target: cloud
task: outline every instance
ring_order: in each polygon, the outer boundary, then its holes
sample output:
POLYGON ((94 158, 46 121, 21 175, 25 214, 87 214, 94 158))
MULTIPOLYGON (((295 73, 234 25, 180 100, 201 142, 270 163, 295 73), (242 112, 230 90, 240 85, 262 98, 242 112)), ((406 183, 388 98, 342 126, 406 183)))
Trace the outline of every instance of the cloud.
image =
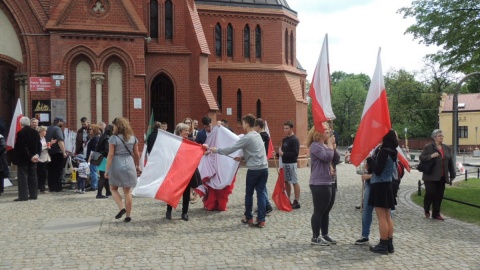
MULTIPOLYGON (((378 48, 382 48, 381 56, 384 74, 391 69, 405 69, 409 71, 419 70, 422 66, 423 57, 427 54, 436 52, 438 48, 428 47, 413 40, 413 36, 403 34, 408 27, 416 21, 403 19, 402 15, 396 13, 399 8, 410 5, 410 0, 398 0, 394 1, 376 0, 358 2, 342 0, 336 9, 332 7, 326 11, 319 9, 320 4, 308 5, 313 0, 296 0, 289 3, 291 8, 297 11, 300 22, 297 28, 297 58, 308 73, 308 80, 312 76, 325 34, 328 33, 329 41, 330 67, 331 71, 343 71, 349 73, 364 73, 371 76, 374 70, 378 48)), ((336 1, 317 1, 321 2, 331 2, 336 4, 336 1)))

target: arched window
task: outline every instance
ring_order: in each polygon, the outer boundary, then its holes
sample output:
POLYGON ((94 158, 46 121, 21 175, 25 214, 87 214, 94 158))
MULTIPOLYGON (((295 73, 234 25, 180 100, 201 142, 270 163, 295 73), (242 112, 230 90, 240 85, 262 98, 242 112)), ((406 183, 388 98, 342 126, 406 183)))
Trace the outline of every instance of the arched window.
POLYGON ((261 58, 262 51, 261 34, 261 29, 259 25, 258 24, 255 30, 255 42, 256 54, 256 58, 261 58))
POLYGON ((237 121, 240 122, 241 122, 242 116, 242 94, 241 89, 238 89, 237 94, 237 121))
POLYGON ((229 57, 233 57, 233 28, 231 24, 228 24, 227 29, 227 56, 229 57))
POLYGON ((171 0, 167 0, 165 3, 165 38, 168 39, 172 39, 173 37, 173 11, 172 2, 171 0))
POLYGON ((261 102, 259 98, 256 103, 256 116, 257 118, 261 118, 261 102))
POLYGON ((244 57, 246 58, 250 58, 250 28, 248 24, 247 24, 244 29, 244 57))
POLYGON ((290 60, 292 65, 295 65, 294 48, 294 38, 293 31, 291 31, 290 38, 290 58, 291 58, 290 60))
POLYGON ((150 37, 153 38, 158 38, 158 2, 155 0, 151 0, 150 5, 150 37))
POLYGON ((285 56, 285 60, 287 65, 288 65, 289 59, 289 36, 288 29, 286 29, 285 32, 285 45, 284 43, 285 47, 285 53, 284 51, 285 56))
POLYGON ((219 76, 218 75, 217 82, 217 100, 218 106, 221 111, 222 108, 222 78, 219 76))
POLYGON ((221 44, 222 38, 222 28, 219 23, 218 22, 215 28, 215 46, 216 56, 221 56, 222 52, 222 42, 221 44))

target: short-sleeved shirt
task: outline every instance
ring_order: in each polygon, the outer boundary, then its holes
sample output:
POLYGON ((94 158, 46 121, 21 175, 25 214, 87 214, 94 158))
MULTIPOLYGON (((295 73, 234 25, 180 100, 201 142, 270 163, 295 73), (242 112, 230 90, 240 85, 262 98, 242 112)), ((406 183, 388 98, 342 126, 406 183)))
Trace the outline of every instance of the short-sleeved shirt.
POLYGON ((58 142, 63 141, 64 141, 64 135, 60 127, 54 125, 48 128, 45 137, 47 142, 49 142, 53 139, 58 141, 57 142, 57 143, 51 145, 51 147, 48 152, 51 154, 62 153, 62 151, 59 146, 58 143, 58 142))

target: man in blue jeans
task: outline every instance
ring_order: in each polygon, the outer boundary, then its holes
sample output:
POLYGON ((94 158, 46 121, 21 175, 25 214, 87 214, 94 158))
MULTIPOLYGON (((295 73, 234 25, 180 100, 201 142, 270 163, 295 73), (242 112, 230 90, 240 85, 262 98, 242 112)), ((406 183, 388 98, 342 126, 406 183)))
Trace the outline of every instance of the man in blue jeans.
MULTIPOLYGON (((211 152, 223 155, 228 155, 240 149, 243 151, 243 157, 246 161, 246 165, 248 169, 246 177, 245 213, 245 217, 242 219, 242 223, 261 228, 265 228, 266 206, 266 199, 265 192, 268 175, 268 166, 264 144, 260 134, 254 130, 255 122, 255 117, 251 113, 242 118, 242 126, 246 134, 231 147, 223 148, 210 148, 211 152), (254 223, 252 214, 253 202, 253 194, 255 190, 257 193, 257 202, 258 212, 257 219, 254 223)), ((235 157, 235 160, 239 161, 242 157, 235 157)))

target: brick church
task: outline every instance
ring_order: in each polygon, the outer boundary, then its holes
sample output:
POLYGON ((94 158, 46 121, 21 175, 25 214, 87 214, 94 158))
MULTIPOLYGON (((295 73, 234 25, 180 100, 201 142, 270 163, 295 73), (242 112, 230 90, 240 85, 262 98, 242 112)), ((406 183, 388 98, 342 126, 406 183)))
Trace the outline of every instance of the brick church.
POLYGON ((186 117, 200 120, 202 116, 208 115, 214 120, 227 119, 235 133, 242 133, 240 118, 248 112, 267 120, 275 147, 279 146, 283 137, 283 122, 293 120, 296 125, 294 129, 302 144, 305 142, 307 126, 307 102, 305 90, 306 73, 296 61, 296 27, 299 22, 295 11, 291 10, 286 0, 51 0, 0 0, 0 117, 9 123, 19 98, 25 115, 39 118, 41 123, 47 125, 59 114, 66 119, 66 127, 75 130, 80 127, 80 118, 86 116, 92 123, 109 122, 116 117, 124 116, 130 119, 138 138, 143 138, 152 111, 156 121, 166 121, 171 129, 186 117))

